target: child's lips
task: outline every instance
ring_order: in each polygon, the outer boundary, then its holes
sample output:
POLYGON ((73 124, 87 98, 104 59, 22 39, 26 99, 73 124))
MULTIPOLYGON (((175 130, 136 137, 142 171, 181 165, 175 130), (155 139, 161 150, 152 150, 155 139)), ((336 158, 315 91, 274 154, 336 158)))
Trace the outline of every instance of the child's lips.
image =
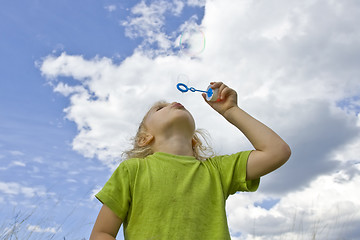
POLYGON ((176 102, 177 103, 173 103, 171 107, 176 108, 180 108, 178 109, 183 108, 185 107, 181 104, 176 102))

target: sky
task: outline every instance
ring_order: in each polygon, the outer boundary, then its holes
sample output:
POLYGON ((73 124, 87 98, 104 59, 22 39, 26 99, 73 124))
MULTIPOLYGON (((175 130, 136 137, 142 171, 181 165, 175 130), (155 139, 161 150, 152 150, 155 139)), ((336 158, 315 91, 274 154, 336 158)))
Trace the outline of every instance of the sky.
MULTIPOLYGON (((211 81, 221 81, 237 91, 239 106, 277 132, 292 148, 292 156, 284 166, 262 178, 258 191, 254 193, 238 193, 229 197, 226 208, 232 240, 298 239, 356 239, 360 234, 360 193, 358 189, 360 182, 360 31, 358 24, 360 17, 360 2, 355 0, 336 1, 332 0, 239 0, 178 0, 126 1, 104 0, 73 1, 16 0, 2 2, 0 12, 0 239, 6 239, 12 234, 22 239, 88 239, 101 205, 94 197, 122 159, 121 153, 130 147, 130 142, 144 114, 156 100, 179 101, 194 115, 197 128, 207 129, 211 137, 211 144, 216 154, 229 154, 253 148, 241 133, 207 105, 199 93, 180 93, 176 88, 177 83, 182 82, 197 89, 205 90, 211 81)), ((120 230, 117 239, 124 239, 120 230)))

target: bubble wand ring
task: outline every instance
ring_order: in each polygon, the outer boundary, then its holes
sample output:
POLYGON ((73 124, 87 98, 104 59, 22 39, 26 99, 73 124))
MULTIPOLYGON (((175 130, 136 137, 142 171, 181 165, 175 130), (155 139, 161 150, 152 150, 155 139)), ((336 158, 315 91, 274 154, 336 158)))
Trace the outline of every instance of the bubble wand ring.
POLYGON ((180 92, 184 93, 190 90, 192 92, 199 91, 197 92, 202 92, 206 93, 206 100, 209 101, 218 101, 218 89, 212 89, 210 84, 209 87, 208 85, 207 91, 200 90, 196 89, 193 87, 189 87, 183 83, 179 83, 177 84, 177 88, 180 92))
POLYGON ((208 93, 208 91, 205 91, 196 89, 193 87, 188 88, 188 86, 183 83, 178 83, 177 85, 177 89, 182 92, 184 93, 190 90, 192 92, 198 91, 201 92, 208 93))

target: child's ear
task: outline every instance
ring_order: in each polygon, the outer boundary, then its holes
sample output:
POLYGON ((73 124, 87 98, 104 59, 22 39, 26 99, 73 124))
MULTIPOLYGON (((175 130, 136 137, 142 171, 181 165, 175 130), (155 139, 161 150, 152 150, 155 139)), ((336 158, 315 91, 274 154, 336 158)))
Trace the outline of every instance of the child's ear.
POLYGON ((195 138, 194 136, 192 139, 192 147, 194 148, 197 144, 198 143, 196 139, 195 138))
POLYGON ((143 133, 145 134, 142 134, 139 138, 137 142, 140 147, 143 147, 149 144, 150 144, 150 143, 154 138, 154 136, 148 133, 143 133))

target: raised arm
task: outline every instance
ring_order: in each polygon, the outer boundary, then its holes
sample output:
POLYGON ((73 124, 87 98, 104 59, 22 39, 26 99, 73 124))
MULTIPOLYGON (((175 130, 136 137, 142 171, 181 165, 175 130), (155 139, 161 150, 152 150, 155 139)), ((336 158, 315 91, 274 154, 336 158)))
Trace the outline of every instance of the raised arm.
POLYGON ((90 240, 115 240, 117 234, 122 223, 122 220, 108 207, 104 204, 101 209, 98 216, 93 228, 90 238, 90 240))
MULTIPOLYGON (((219 93, 220 101, 216 102, 208 102, 208 104, 227 119, 232 124, 238 128, 247 138, 251 143, 255 149, 249 156, 247 167, 247 180, 251 180, 256 179, 273 171, 283 165, 289 158, 291 154, 291 150, 285 141, 268 127, 248 114, 237 106, 237 92, 220 82, 212 82, 212 89, 219 88, 219 93)), ((204 93, 203 96, 205 100, 204 93)))

